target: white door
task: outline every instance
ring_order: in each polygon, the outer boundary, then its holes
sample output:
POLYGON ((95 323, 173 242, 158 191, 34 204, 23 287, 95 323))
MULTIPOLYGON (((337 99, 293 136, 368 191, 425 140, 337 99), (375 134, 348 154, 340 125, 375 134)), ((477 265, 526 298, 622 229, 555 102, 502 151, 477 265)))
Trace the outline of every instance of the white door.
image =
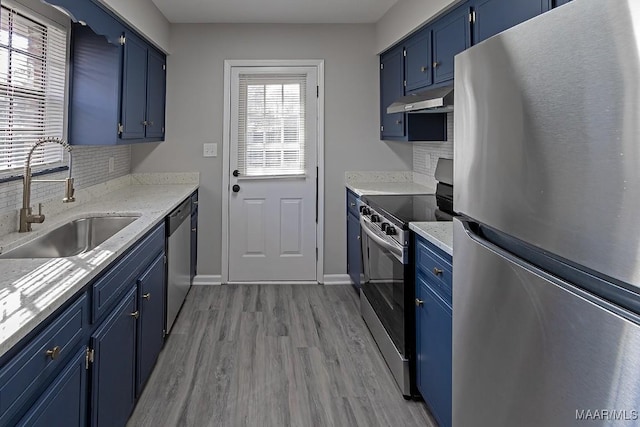
POLYGON ((278 281, 316 281, 317 132, 318 126, 317 71, 316 67, 233 67, 231 75, 231 115, 229 213, 229 282, 278 281))

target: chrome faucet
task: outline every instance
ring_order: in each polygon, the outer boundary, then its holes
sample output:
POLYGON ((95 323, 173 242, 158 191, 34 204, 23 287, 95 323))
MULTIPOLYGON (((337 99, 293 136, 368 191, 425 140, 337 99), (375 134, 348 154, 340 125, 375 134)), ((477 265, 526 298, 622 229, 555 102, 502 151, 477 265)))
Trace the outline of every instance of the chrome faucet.
POLYGON ((56 138, 44 138, 37 141, 31 149, 28 154, 25 166, 23 180, 23 205, 20 211, 20 223, 19 232, 27 232, 32 231, 31 223, 43 223, 46 217, 42 213, 42 204, 39 202, 38 214, 32 214, 32 209, 30 205, 31 187, 32 182, 65 182, 65 196, 62 201, 65 203, 75 202, 72 172, 72 155, 71 151, 72 147, 64 140, 56 138), (31 162, 34 151, 39 147, 48 143, 56 143, 61 145, 66 149, 69 154, 68 178, 60 180, 32 180, 31 162))

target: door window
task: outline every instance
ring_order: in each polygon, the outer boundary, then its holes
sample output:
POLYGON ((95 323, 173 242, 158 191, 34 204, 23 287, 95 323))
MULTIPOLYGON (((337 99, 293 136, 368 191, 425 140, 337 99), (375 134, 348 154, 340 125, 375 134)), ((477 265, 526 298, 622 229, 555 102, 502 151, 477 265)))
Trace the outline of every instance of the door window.
POLYGON ((250 177, 305 176, 305 140, 307 131, 305 127, 306 75, 288 75, 284 76, 245 74, 240 74, 239 79, 239 106, 237 163, 240 176, 250 177))

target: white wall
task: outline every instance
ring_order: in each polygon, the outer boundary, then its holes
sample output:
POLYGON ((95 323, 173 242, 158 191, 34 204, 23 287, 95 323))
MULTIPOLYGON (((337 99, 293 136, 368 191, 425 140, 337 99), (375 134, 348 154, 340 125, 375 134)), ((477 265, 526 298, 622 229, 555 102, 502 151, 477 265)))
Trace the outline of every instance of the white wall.
POLYGON ((378 60, 374 51, 375 25, 251 25, 197 24, 172 26, 171 43, 173 54, 168 58, 167 115, 166 142, 134 146, 132 152, 132 172, 200 170, 199 274, 210 275, 221 274, 221 249, 222 157, 202 158, 202 144, 206 141, 222 143, 223 91, 223 65, 225 59, 325 59, 325 220, 325 274, 346 273, 346 233, 344 171, 349 170, 409 170, 412 166, 412 146, 404 143, 384 143, 379 141, 378 60))
POLYGON ((410 33, 437 16, 449 10, 463 0, 399 0, 395 5, 391 7, 383 17, 376 23, 376 39, 375 52, 380 53, 390 47, 410 33))
POLYGON ((130 25, 146 36, 160 49, 166 53, 170 53, 170 25, 168 21, 151 0, 99 0, 123 19, 130 25))

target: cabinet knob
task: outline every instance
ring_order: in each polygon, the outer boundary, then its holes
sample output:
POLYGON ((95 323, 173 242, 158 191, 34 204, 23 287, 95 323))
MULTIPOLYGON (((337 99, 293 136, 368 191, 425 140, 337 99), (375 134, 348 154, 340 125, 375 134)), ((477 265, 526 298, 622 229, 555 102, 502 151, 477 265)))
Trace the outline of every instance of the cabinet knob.
POLYGON ((442 275, 443 272, 444 271, 436 267, 433 268, 433 273, 438 276, 441 275, 442 275))
POLYGON ((395 124, 396 123, 398 125, 402 124, 402 120, 396 120, 395 124))
POLYGON ((196 229, 195 227, 191 229, 192 232, 196 232, 197 231, 197 227, 196 229))
POLYGON ((145 120, 140 123, 144 126, 147 126, 148 124, 149 123, 145 120))
POLYGON ((415 303, 417 307, 422 307, 424 303, 424 301, 417 298, 416 297, 415 303))
POLYGON ((351 202, 350 205, 351 207, 355 207, 357 205, 355 203, 351 202))
POLYGON ((138 319, 140 315, 139 311, 137 310, 135 311, 131 313, 130 312, 130 316, 136 318, 134 319, 138 319))
POLYGON ((59 355, 61 351, 61 350, 60 346, 54 346, 53 349, 47 350, 45 351, 46 356, 51 358, 51 360, 55 360, 59 355))
POLYGON ((149 126, 153 126, 154 124, 154 122, 153 121, 149 121, 148 124, 149 126))
POLYGON ((192 204, 194 205, 198 205, 198 200, 195 201, 194 200, 192 204))
POLYGON ((361 240, 361 236, 359 234, 357 237, 357 240, 361 240))
POLYGON ((421 72, 425 73, 423 72, 425 72, 429 69, 428 68, 427 66, 423 66, 420 68, 421 72))
POLYGON ((437 62, 433 62, 432 66, 434 67, 432 68, 437 68, 440 64, 440 63, 436 61, 437 62))
POLYGON ((149 300, 151 297, 151 293, 146 293, 142 295, 143 299, 145 299, 149 300))

